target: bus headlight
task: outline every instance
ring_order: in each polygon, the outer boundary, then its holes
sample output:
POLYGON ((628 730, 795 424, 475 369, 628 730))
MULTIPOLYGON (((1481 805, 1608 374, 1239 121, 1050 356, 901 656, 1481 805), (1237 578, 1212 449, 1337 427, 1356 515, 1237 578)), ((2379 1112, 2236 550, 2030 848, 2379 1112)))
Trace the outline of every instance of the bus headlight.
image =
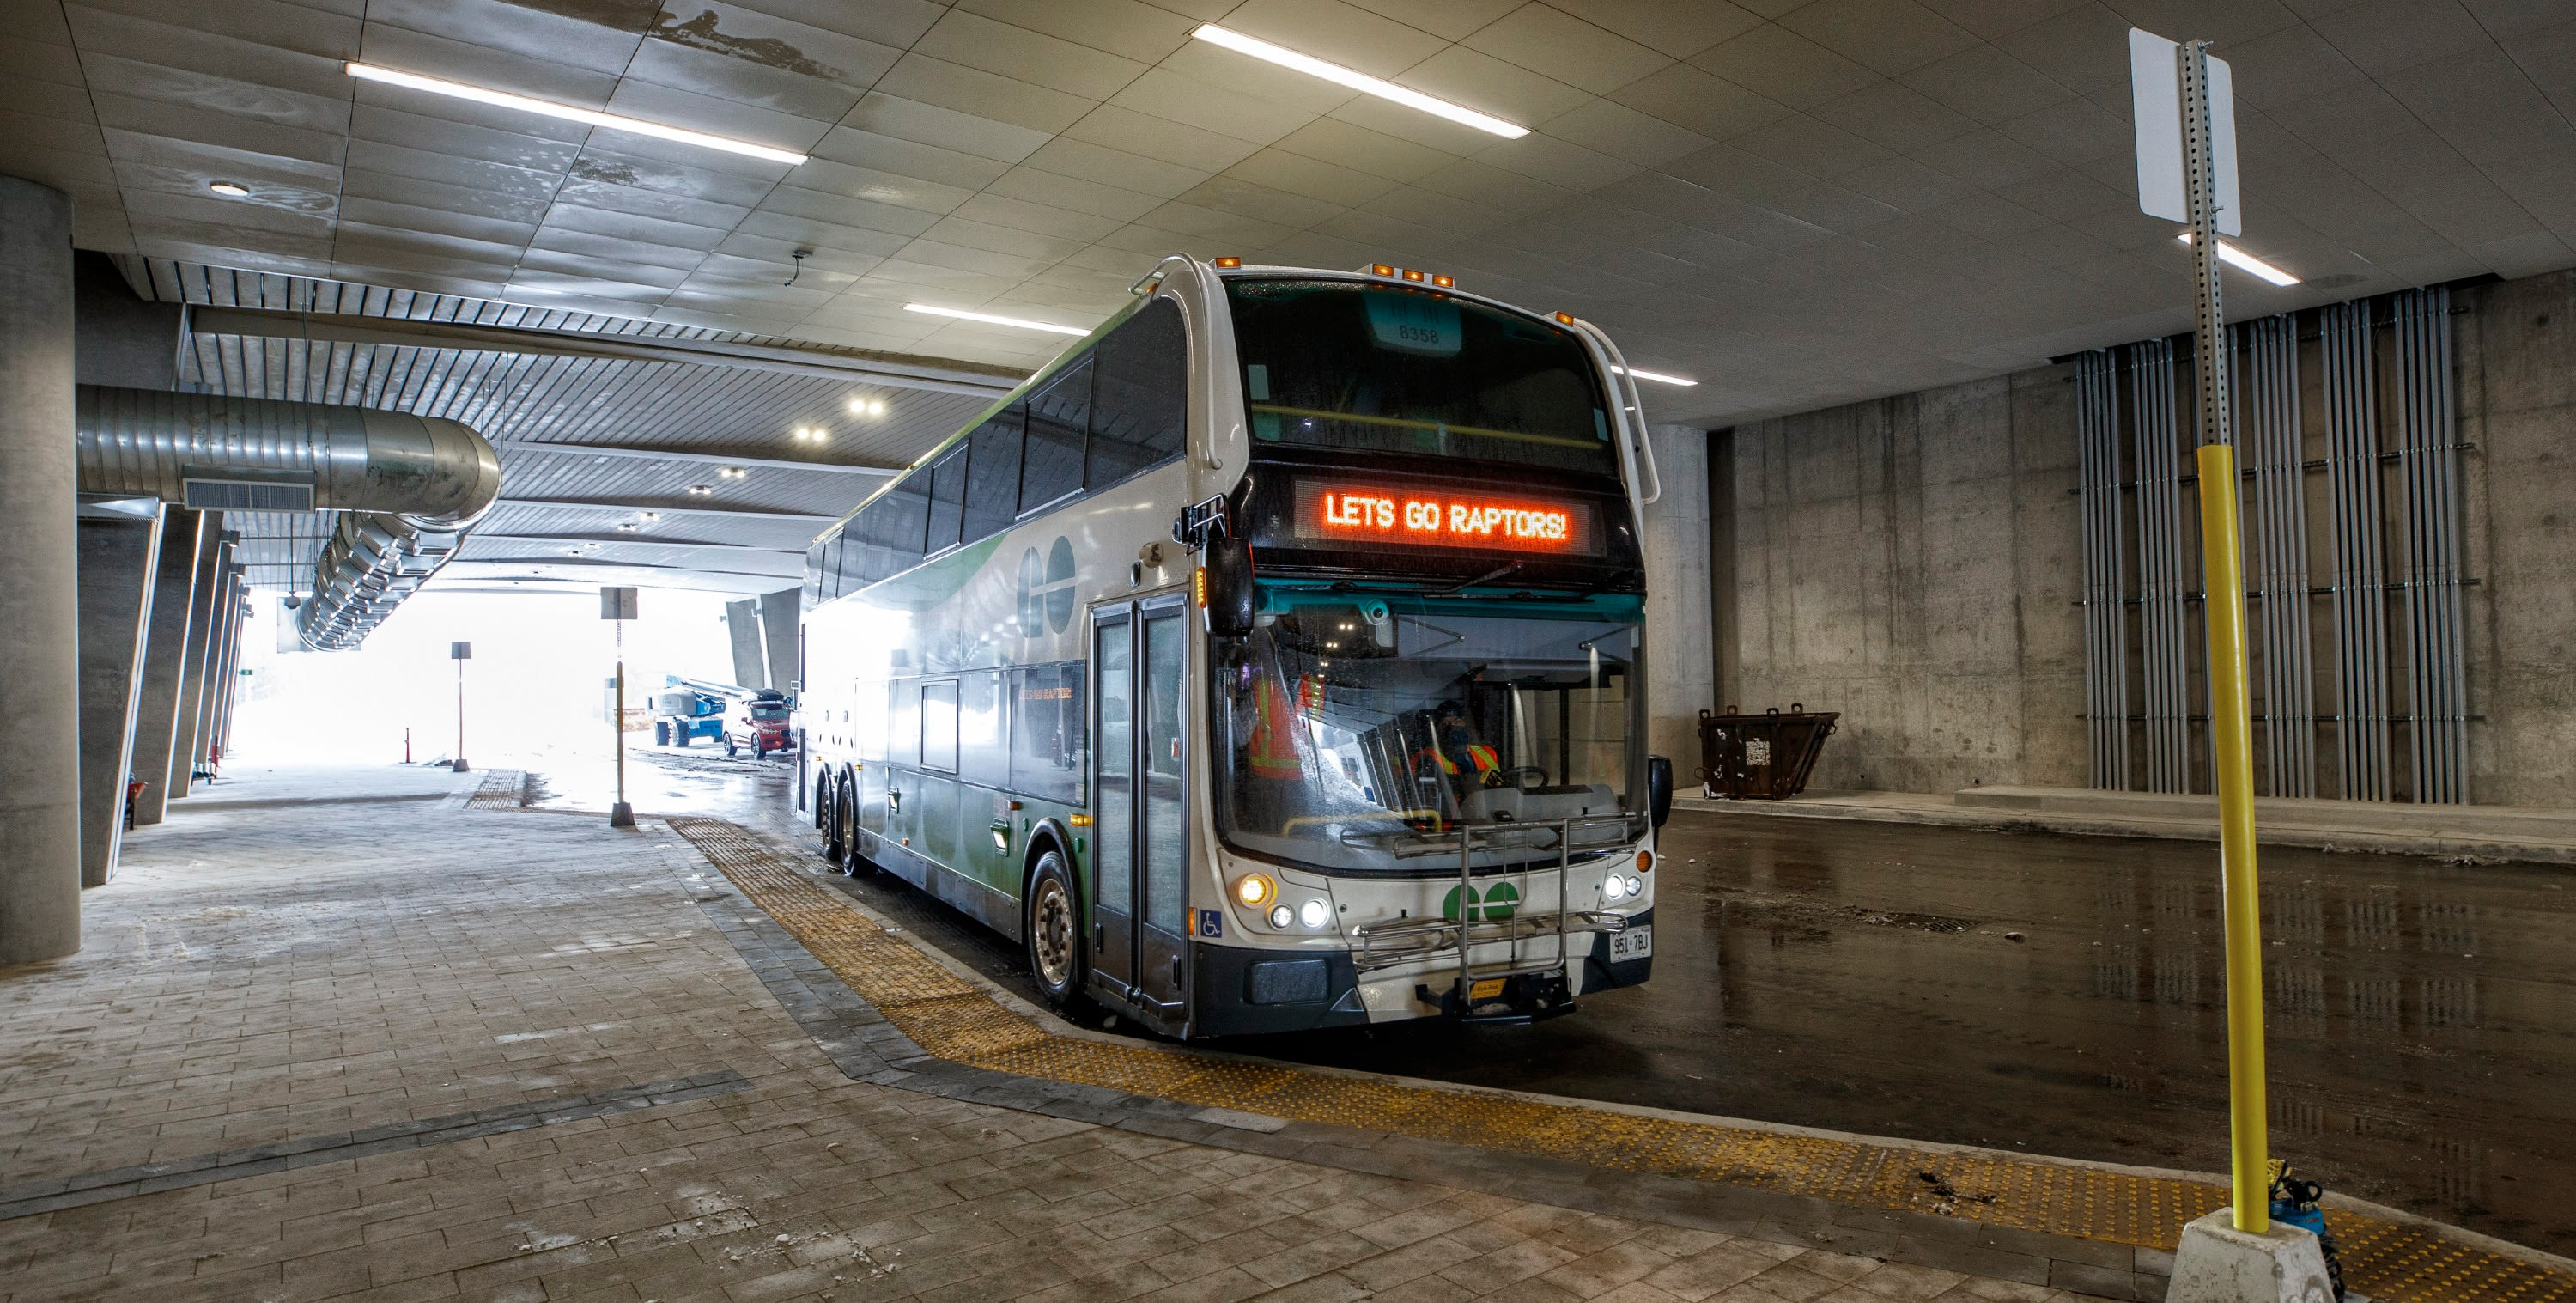
POLYGON ((1289 927, 1295 919, 1289 906, 1282 903, 1272 907, 1268 914, 1268 921, 1272 927, 1283 930, 1289 927))
POLYGON ((1299 921, 1308 928, 1322 928, 1329 918, 1329 909, 1323 900, 1311 899, 1300 905, 1298 912, 1299 921))
POLYGON ((1605 900, 1615 901, 1624 897, 1627 893, 1626 882, 1618 875, 1614 873, 1606 876, 1601 888, 1605 900))
POLYGON ((1265 874, 1256 872, 1247 874, 1237 879, 1233 887, 1236 900, 1244 908, 1257 908, 1269 902, 1275 897, 1277 889, 1274 881, 1265 874))
POLYGON ((1639 878, 1632 876, 1625 879, 1625 897, 1634 898, 1642 894, 1643 885, 1639 878))

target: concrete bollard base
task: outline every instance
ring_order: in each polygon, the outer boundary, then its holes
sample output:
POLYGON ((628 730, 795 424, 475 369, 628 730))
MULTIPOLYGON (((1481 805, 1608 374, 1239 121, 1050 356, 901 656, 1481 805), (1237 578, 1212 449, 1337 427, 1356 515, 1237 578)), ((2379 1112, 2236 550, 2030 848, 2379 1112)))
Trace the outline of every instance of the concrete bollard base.
POLYGON ((2236 1229, 2231 1209, 2223 1208, 2189 1223, 2175 1253, 2166 1303, 2336 1303, 2322 1252, 2315 1236, 2305 1230, 2275 1222, 2266 1233, 2256 1234, 2236 1229))
POLYGON ((613 803, 608 825, 615 828, 631 828, 635 826, 631 805, 623 801, 613 803))

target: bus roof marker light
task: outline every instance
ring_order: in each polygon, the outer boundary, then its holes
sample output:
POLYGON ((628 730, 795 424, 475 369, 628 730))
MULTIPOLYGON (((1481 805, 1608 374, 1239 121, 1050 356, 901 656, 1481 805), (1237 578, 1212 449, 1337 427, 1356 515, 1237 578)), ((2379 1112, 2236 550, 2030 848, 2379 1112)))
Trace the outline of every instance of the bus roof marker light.
POLYGON ((1424 273, 1414 269, 1404 269, 1401 274, 1405 281, 1413 283, 1421 283, 1425 278, 1424 273))
MULTIPOLYGON (((2301 284, 2300 278, 2249 254, 2221 239, 2218 250, 2219 259, 2276 286, 2286 287, 2301 284)), ((2178 240, 2188 245, 2193 241, 2193 232, 2185 231, 2178 234, 2178 240)))
POLYGON ((1454 278, 1446 275, 1436 274, 1430 278, 1435 287, 1445 289, 1454 288, 1455 284, 1454 278))
POLYGON ((1243 265, 1241 257, 1229 256, 1224 256, 1213 259, 1213 265, 1217 268, 1223 270, 1239 269, 1243 265))
POLYGON ((352 61, 343 65, 350 77, 506 108, 788 164, 801 166, 808 158, 802 153, 620 115, 508 93, 478 86, 352 61))
POLYGON ((1694 379, 1614 366, 1613 371, 1637 379, 1684 387, 1694 387, 1698 382, 1694 379))
POLYGON ((1553 318, 1560 324, 1570 326, 1575 324, 1575 319, 1571 314, 1561 311, 1552 313, 1553 318))
POLYGON ((1072 327, 1031 320, 917 303, 906 303, 905 311, 1031 330, 1074 336, 1088 336, 1091 332, 1090 328, 1072 327))
POLYGON ((1391 264, 1375 263, 1370 266, 1369 270, 1370 274, 1381 277, 1393 277, 1396 273, 1396 269, 1391 264))
POLYGON ((1213 24, 1202 24, 1191 36, 1265 61, 1507 139, 1517 139, 1529 134, 1529 128, 1213 24))

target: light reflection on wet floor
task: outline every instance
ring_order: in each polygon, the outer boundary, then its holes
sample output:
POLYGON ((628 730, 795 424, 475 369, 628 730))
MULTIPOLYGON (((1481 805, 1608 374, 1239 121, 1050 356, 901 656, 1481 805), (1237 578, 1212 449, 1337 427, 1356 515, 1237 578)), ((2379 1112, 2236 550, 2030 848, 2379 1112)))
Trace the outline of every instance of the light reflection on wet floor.
MULTIPOLYGON (((2217 1173, 2226 1165, 2223 987, 2214 847, 2200 844, 1683 813, 1667 827, 1658 896, 1655 979, 1643 988, 1585 996, 1580 1014, 1528 1028, 1445 1034, 1344 1032, 1267 1038, 1228 1047, 1303 1062, 1837 1129, 2217 1173)), ((2262 854, 2273 1149, 2331 1188, 2558 1253, 2576 1252, 2576 889, 2569 870, 2269 848, 2262 854)), ((794 764, 664 754, 629 768, 630 797, 640 811, 688 809, 811 836, 789 805, 794 764)), ((994 977, 1024 985, 1015 948, 905 887, 860 881, 848 889, 994 977)), ((558 800, 597 809, 607 798, 545 774, 558 800)))

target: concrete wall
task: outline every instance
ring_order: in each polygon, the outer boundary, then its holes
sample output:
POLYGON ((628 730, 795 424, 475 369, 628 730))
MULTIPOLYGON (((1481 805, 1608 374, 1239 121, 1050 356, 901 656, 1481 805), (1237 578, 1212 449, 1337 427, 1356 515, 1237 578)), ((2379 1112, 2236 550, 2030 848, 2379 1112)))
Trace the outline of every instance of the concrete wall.
MULTIPOLYGON (((2066 367, 2052 367, 1742 426, 1712 435, 1706 454, 1722 489, 1711 505, 1715 646, 1707 651, 1716 700, 1752 710, 1793 704, 1843 712, 1840 732, 1827 744, 1812 786, 1943 792, 1979 784, 2087 785, 2081 571, 2073 392, 2066 367)), ((2478 448, 2462 457, 2467 544, 2470 685, 2473 802, 2576 807, 2576 272, 2460 291, 2456 354, 2460 437, 2478 448)), ((2331 710, 2332 644, 2319 602, 2319 710, 2331 710)), ((2331 554, 2312 541, 2312 582, 2331 583, 2331 554)), ((2320 731, 2321 775, 2332 766, 2333 735, 2320 731)), ((2404 640, 2403 605, 2391 607, 2391 636, 2404 640)), ((2322 429, 2311 375, 2307 422, 2322 429)), ((2321 529, 2325 511, 2312 497, 2311 526, 2321 529)))
POLYGON ((1677 787, 1687 791, 1698 756, 1697 712, 1713 708, 1712 665, 1706 632, 1711 627, 1710 542, 1706 433, 1692 427, 1658 426, 1650 429, 1663 495, 1643 511, 1648 573, 1647 687, 1649 712, 1649 751, 1673 759, 1677 787))
POLYGON ((2462 313, 2454 318, 2461 439, 2478 447, 2463 458, 2468 506, 2466 572, 2485 581, 2468 592, 2469 707, 2485 721, 2469 724, 2472 803, 2576 807, 2576 273, 2560 273, 2484 287, 2461 296, 2462 313))
POLYGON ((1980 783, 2082 784, 2086 780, 2080 594, 2080 523, 2076 513, 2072 391, 2060 367, 1746 425, 1724 435, 1734 491, 1723 521, 1733 544, 1733 662, 1717 696, 1748 711, 1804 705, 1843 714, 1810 786, 1945 791, 1980 783))

